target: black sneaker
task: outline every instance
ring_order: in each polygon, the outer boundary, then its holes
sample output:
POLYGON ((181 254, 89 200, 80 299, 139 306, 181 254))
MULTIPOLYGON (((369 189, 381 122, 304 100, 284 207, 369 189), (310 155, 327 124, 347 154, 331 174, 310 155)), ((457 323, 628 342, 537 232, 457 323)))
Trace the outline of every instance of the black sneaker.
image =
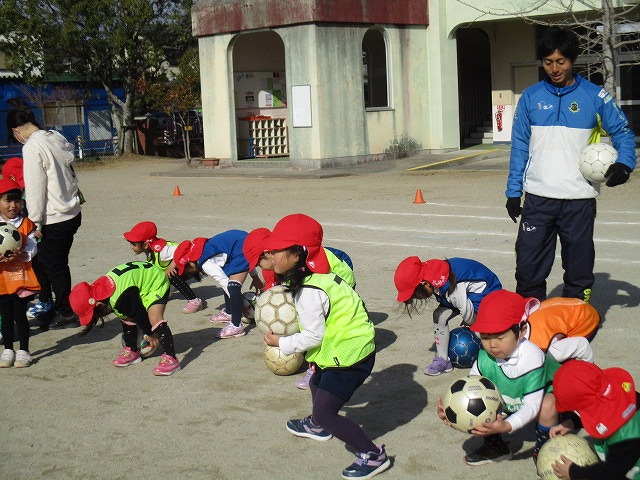
POLYGON ((343 471, 342 478, 347 479, 368 479, 384 471, 389 468, 391 464, 390 460, 386 454, 384 445, 380 445, 377 452, 357 452, 355 462, 345 469, 343 471))
POLYGON ((80 325, 78 316, 72 313, 67 315, 64 315, 57 312, 49 326, 49 327, 54 329, 58 328, 75 327, 81 326, 80 325))
POLYGON ((317 441, 325 441, 330 440, 333 436, 332 434, 318 426, 314 425, 311 419, 311 415, 302 419, 293 419, 286 422, 286 427, 289 432, 296 436, 314 439, 317 441))
POLYGON ((466 464, 474 466, 495 462, 499 462, 511 458, 511 453, 506 442, 501 439, 497 440, 485 441, 482 446, 477 449, 473 452, 465 456, 464 460, 466 464))

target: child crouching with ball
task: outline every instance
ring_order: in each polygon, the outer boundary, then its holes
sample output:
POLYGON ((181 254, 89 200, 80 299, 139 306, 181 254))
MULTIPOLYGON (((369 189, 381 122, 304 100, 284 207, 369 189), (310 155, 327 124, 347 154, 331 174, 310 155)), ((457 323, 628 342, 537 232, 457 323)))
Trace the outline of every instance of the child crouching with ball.
MULTIPOLYGON (((509 433, 521 428, 536 419, 536 441, 533 454, 534 462, 541 447, 548 438, 550 428, 558 423, 558 417, 555 408, 553 394, 547 392, 555 372, 559 366, 557 362, 544 354, 540 348, 522 336, 521 325, 526 318, 529 305, 535 299, 526 299, 515 293, 504 290, 498 290, 487 295, 480 304, 476 321, 470 326, 471 330, 479 334, 483 347, 469 375, 480 375, 491 380, 502 394, 504 416, 499 415, 494 422, 477 425, 470 433, 484 438, 484 444, 473 452, 466 455, 464 459, 468 465, 479 465, 508 459, 512 456, 506 442, 502 438, 502 433, 509 433)), ((438 416, 448 425, 442 402, 438 397, 438 416)))

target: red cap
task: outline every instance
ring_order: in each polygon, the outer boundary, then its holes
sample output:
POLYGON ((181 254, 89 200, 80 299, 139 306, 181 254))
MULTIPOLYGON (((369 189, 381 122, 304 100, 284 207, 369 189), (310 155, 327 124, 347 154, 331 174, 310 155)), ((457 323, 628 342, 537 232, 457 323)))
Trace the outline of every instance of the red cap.
POLYGON ((7 193, 11 191, 16 190, 20 192, 22 191, 20 187, 17 182, 10 178, 4 178, 0 179, 0 194, 2 194, 7 193))
POLYGON ((554 376, 553 385, 556 407, 559 412, 566 411, 577 411, 584 427, 588 434, 595 438, 606 438, 611 436, 633 417, 637 409, 635 385, 632 377, 627 371, 621 368, 610 368, 602 370, 594 364, 578 360, 569 360, 558 369, 554 376))
POLYGON ((207 238, 200 237, 190 241, 184 241, 179 244, 175 250, 173 259, 178 269, 178 274, 181 275, 184 271, 185 267, 188 262, 195 262, 201 257, 207 238))
POLYGON ((266 239, 271 235, 271 231, 266 228, 258 228, 249 232, 243 243, 243 253, 249 264, 249 269, 252 270, 256 267, 259 262, 260 256, 265 252, 264 244, 266 239))
POLYGON ((525 298, 516 293, 504 289, 491 292, 483 298, 478 309, 477 318, 470 328, 473 332, 488 334, 501 333, 527 319, 528 315, 534 304, 538 303, 537 299, 533 298, 525 298))
POLYGON ((23 170, 23 159, 20 157, 12 157, 7 159, 2 168, 1 174, 3 178, 11 178, 23 189, 25 185, 24 183, 23 170))
POLYGON ((306 263, 311 271, 317 273, 329 273, 330 269, 328 260, 325 251, 321 244, 323 236, 322 226, 315 219, 303 214, 292 214, 282 218, 275 226, 269 238, 265 240, 264 244, 265 250, 281 250, 296 245, 304 246, 308 252, 306 263))
POLYGON ((69 300, 71 307, 75 314, 78 315, 81 325, 86 326, 91 322, 96 302, 104 300, 110 297, 115 292, 115 281, 110 277, 105 275, 98 279, 91 285, 86 282, 82 282, 76 285, 70 293, 69 300))
POLYGON ((450 268, 447 261, 435 259, 422 262, 418 256, 413 256, 405 259, 398 265, 394 277, 394 282, 398 291, 397 301, 406 302, 412 297, 417 287, 423 280, 438 288, 443 286, 448 281, 450 268))
POLYGON ((136 224, 129 232, 125 232, 123 235, 126 240, 130 242, 146 242, 154 240, 157 236, 157 228, 154 222, 147 221, 136 224))

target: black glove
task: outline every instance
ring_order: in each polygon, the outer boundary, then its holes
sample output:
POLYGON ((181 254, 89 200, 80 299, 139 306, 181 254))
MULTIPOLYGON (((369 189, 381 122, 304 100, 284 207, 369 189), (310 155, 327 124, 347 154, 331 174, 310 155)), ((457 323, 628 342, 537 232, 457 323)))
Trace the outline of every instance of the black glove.
POLYGON ((610 165, 605 174, 606 182, 606 186, 613 187, 618 185, 623 184, 628 180, 632 169, 626 165, 620 162, 616 162, 610 165))
POLYGON ((520 197, 512 197, 507 199, 506 207, 509 217, 514 221, 512 222, 517 223, 517 217, 520 216, 522 210, 521 205, 521 201, 520 197))

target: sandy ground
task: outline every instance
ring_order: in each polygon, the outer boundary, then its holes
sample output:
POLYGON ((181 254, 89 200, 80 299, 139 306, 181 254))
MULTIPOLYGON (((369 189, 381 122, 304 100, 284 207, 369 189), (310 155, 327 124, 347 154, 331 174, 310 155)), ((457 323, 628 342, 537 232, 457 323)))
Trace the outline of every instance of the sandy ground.
MULTIPOLYGON (((503 194, 507 164, 422 172, 406 172, 414 163, 392 162, 385 168, 359 169, 359 175, 336 178, 248 178, 220 175, 187 178, 180 176, 181 160, 147 159, 78 170, 86 200, 82 224, 71 254, 73 281, 91 281, 116 265, 135 258, 121 234, 142 219, 156 221, 161 236, 176 241, 215 234, 230 228, 272 227, 279 218, 293 212, 305 212, 324 224, 325 244, 346 250, 354 261, 358 288, 376 324, 378 355, 374 373, 343 410, 379 443, 385 443, 394 465, 380 479, 457 479, 536 478, 528 451, 534 443, 532 427, 511 435, 512 461, 478 467, 465 466, 463 453, 477 446, 479 441, 442 425, 436 415, 436 399, 451 381, 468 373, 463 369, 438 377, 426 377, 422 371, 434 354, 430 309, 412 319, 402 315, 395 300, 393 273, 399 260, 414 254, 424 259, 463 256, 479 259, 497 272, 506 288, 513 289, 515 226, 506 215, 503 194), (417 188, 422 190, 426 204, 412 203, 417 188), (174 171, 175 175, 156 176, 152 173, 174 171), (178 184, 183 196, 171 195, 178 184)), ((277 377, 268 371, 262 361, 262 337, 255 328, 242 338, 217 340, 208 318, 222 303, 221 290, 207 278, 192 287, 208 304, 206 310, 190 316, 180 313, 185 301, 175 293, 166 310, 183 370, 166 379, 152 376, 157 357, 123 370, 110 365, 120 348, 120 324, 114 318, 81 340, 73 328, 42 333, 32 326, 31 350, 37 362, 30 368, 0 370, 0 479, 129 479, 137 477, 175 479, 336 479, 353 458, 338 439, 322 443, 294 437, 284 429, 286 420, 310 413, 310 393, 294 388, 295 377, 277 377)), ((606 319, 593 344, 600 366, 624 366, 640 381, 639 343, 640 283, 638 251, 640 199, 638 174, 627 185, 605 190, 598 201, 596 282, 592 301, 606 319)), ((558 259, 548 285, 551 294, 559 295, 562 273, 558 259)))

